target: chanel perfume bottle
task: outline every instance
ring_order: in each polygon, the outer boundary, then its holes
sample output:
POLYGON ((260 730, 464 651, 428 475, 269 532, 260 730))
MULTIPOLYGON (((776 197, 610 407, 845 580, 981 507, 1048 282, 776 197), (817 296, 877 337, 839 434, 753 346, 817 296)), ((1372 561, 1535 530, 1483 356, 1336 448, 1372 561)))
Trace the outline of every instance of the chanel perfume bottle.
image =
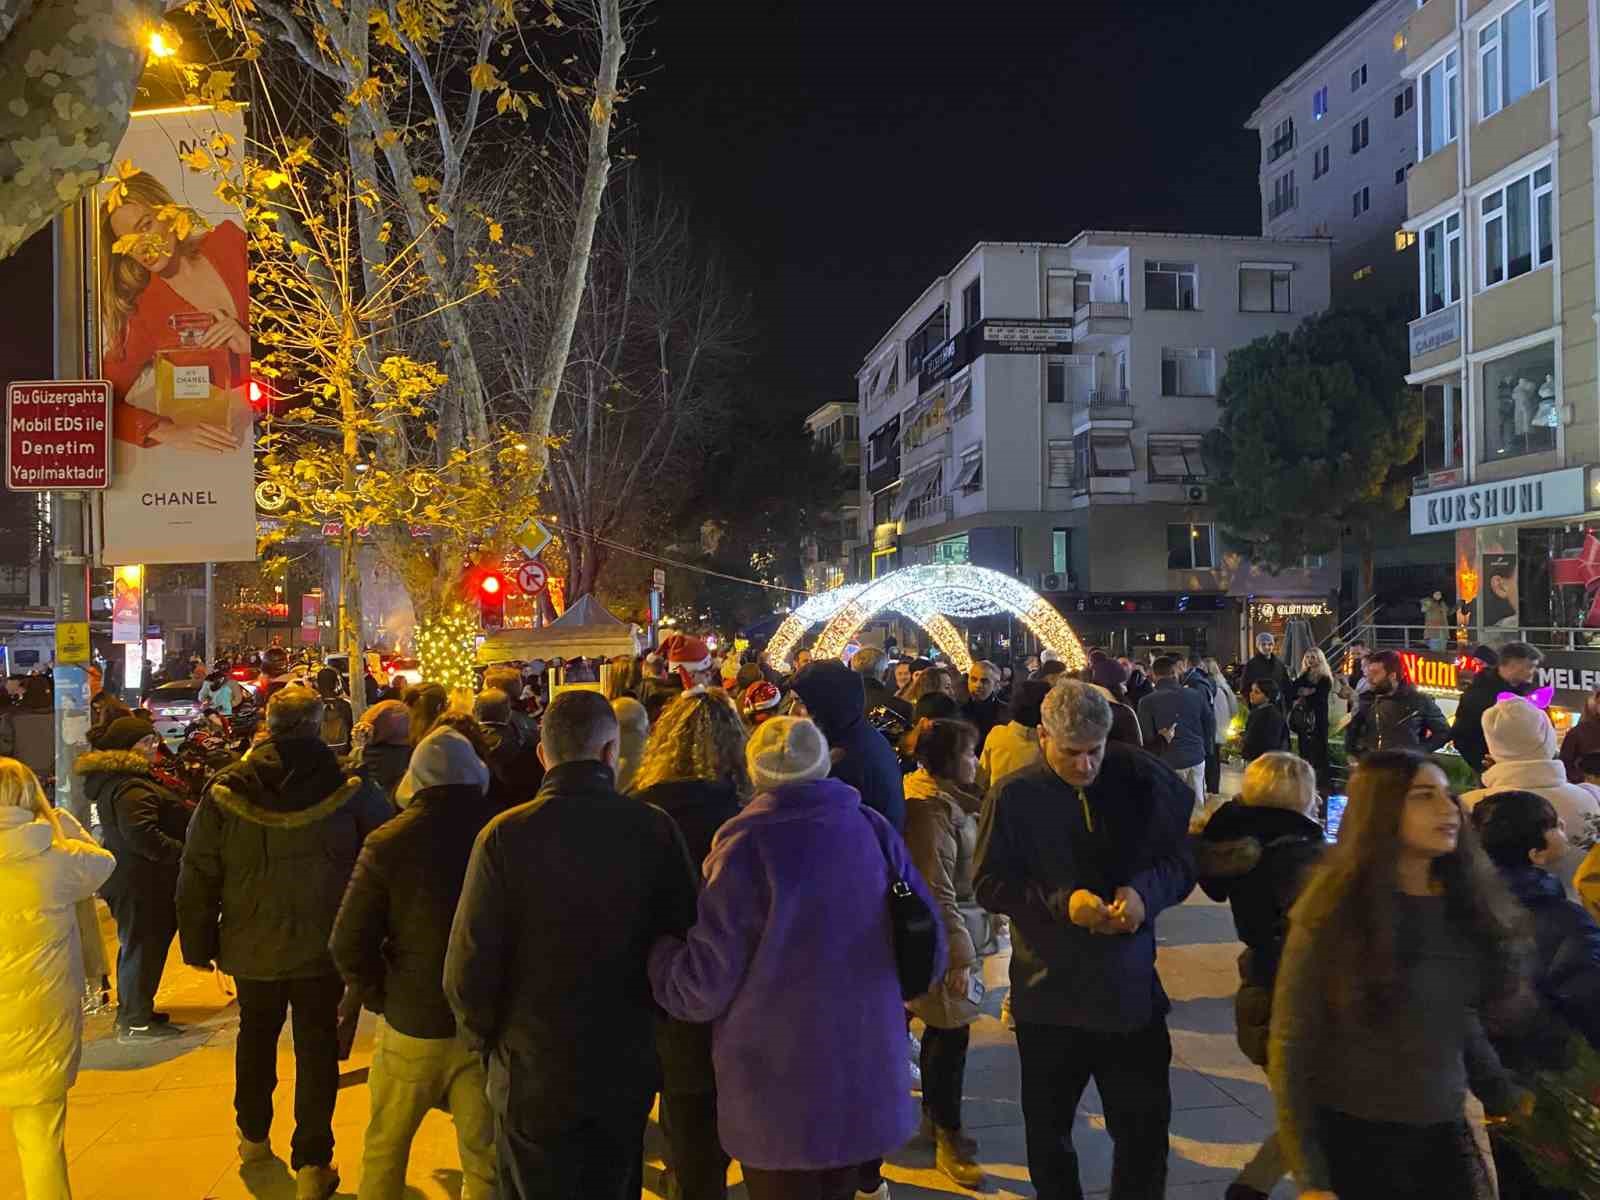
POLYGON ((215 318, 209 313, 191 312, 172 315, 168 321, 178 336, 179 346, 157 350, 155 358, 156 413, 178 425, 210 424, 228 428, 230 418, 230 391, 238 385, 237 357, 226 347, 205 347, 199 344, 202 337, 215 323, 215 318))

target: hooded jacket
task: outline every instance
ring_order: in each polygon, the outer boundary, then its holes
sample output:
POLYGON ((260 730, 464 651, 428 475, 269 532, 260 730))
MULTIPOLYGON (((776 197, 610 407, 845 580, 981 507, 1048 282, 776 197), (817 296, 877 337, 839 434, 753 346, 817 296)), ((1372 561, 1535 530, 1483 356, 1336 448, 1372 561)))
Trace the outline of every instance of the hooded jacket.
MULTIPOLYGON (((719 1131, 725 1149, 745 1164, 771 1170, 813 1170, 854 1164, 883 1156, 903 1145, 916 1126, 906 1052, 904 1016, 887 897, 891 877, 903 878, 927 904, 932 901, 903 843, 849 786, 827 779, 790 784, 759 795, 718 832, 707 865, 696 920, 685 941, 663 938, 650 954, 649 972, 655 998, 674 1018, 713 1023, 719 1131)), ((943 926, 937 924, 936 976, 944 967, 943 926)))
POLYGON ((78 756, 73 768, 83 781, 84 793, 99 815, 103 844, 116 857, 116 868, 99 891, 109 902, 135 889, 148 896, 171 897, 176 885, 190 811, 177 794, 160 785, 153 777, 149 761, 132 750, 94 750, 78 756))
POLYGON ((483 722, 483 727, 488 737, 489 749, 486 761, 491 777, 488 795, 499 812, 531 800, 538 791, 543 779, 544 769, 537 756, 537 744, 527 742, 514 723, 497 723, 483 722))
POLYGON ((1501 790, 1527 790, 1547 799, 1565 823, 1570 850, 1550 866, 1550 872, 1569 884, 1588 850, 1600 840, 1600 789, 1592 785, 1567 783, 1565 766, 1556 757, 1556 734, 1546 713, 1523 700, 1496 703, 1484 713, 1482 724, 1488 750, 1495 762, 1483 772, 1483 788, 1461 795, 1462 805, 1470 812, 1482 798, 1501 790))
POLYGON ((68 813, 56 809, 44 820, 22 807, 0 807, 0 909, 7 917, 0 925, 0 1106, 13 1108, 63 1098, 75 1080, 82 1048, 84 968, 76 905, 92 896, 110 875, 115 864, 112 854, 100 848, 68 813))
POLYGON ((329 949, 341 975, 359 991, 364 1007, 384 1015, 388 1024, 409 1037, 434 1039, 452 1037, 457 1026, 442 987, 443 966, 452 923, 474 840, 498 809, 479 786, 456 784, 418 790, 405 810, 366 837, 332 929, 329 949))
POLYGON ((1496 668, 1478 672, 1458 702, 1451 731, 1451 738, 1457 751, 1475 772, 1483 772, 1487 745, 1483 728, 1483 718, 1486 712, 1497 703, 1499 693, 1506 692, 1522 695, 1531 690, 1531 685, 1513 685, 1502 678, 1496 668))
POLYGON ((1540 1010, 1514 1036, 1490 1036, 1506 1067, 1521 1071, 1565 1066, 1570 1032, 1579 1033, 1593 1049, 1600 1050, 1600 926, 1582 907, 1568 899, 1561 880, 1548 871, 1530 864, 1499 870, 1508 887, 1532 917, 1536 949, 1531 965, 1532 979, 1540 1010))
POLYGON ((984 909, 1012 917, 1013 955, 1009 971, 1016 1020, 1105 1032, 1132 1032, 1169 1012, 1170 1004, 1156 973, 1154 925, 1161 911, 1183 901, 1194 885, 1194 865, 1187 834, 1195 793, 1176 774, 1147 752, 1111 742, 1096 780, 1083 790, 1067 783, 1044 762, 995 784, 984 801, 975 866, 975 894, 984 909), (1122 885, 1138 891, 1147 912, 1143 926, 1129 935, 1103 935, 1076 926, 1067 919, 1068 902, 1075 889, 1087 889, 1110 903, 1122 885))
POLYGON ((864 691, 860 677, 837 659, 811 662, 795 676, 791 687, 804 703, 813 721, 820 727, 836 757, 831 776, 857 789, 864 804, 883 815, 898 832, 904 828, 905 810, 902 775, 896 756, 888 741, 866 721, 864 691))
POLYGON ((192 818, 177 891, 180 942, 185 963, 202 968, 214 961, 226 973, 252 981, 315 978, 336 972, 327 943, 362 841, 389 817, 393 809, 376 786, 344 775, 332 750, 316 737, 264 740, 213 779, 192 818))

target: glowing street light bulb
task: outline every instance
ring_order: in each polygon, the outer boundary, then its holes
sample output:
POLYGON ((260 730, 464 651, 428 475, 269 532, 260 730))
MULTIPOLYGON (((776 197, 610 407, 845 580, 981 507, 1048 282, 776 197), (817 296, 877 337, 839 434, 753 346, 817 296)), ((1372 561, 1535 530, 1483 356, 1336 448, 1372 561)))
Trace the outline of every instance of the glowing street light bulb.
POLYGON ((164 29, 154 29, 147 36, 147 47, 149 55, 152 59, 160 60, 174 56, 177 52, 178 46, 175 38, 171 36, 164 29))

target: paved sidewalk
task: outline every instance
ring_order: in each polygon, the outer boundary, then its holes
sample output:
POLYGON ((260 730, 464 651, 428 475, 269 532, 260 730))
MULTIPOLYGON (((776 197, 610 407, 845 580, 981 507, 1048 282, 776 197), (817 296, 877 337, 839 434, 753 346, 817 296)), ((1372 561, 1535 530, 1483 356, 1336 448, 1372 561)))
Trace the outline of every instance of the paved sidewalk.
MULTIPOLYGON (((183 967, 174 956, 159 1001, 191 1035, 161 1047, 120 1047, 111 1034, 111 1012, 90 1018, 83 1070, 69 1101, 68 1144, 76 1200, 293 1200, 293 1185, 284 1160, 243 1171, 237 1158, 232 1107, 233 1053, 238 1016, 212 976, 183 967)), ((1268 1127, 1272 1104, 1261 1073, 1239 1054, 1232 1035, 1232 1005, 1238 949, 1228 911, 1196 894, 1187 904, 1162 916, 1158 928, 1162 974, 1176 1005, 1171 1020, 1174 1047, 1171 1200, 1216 1200, 1268 1127)), ((1007 964, 999 958, 989 963, 990 996, 974 1034, 967 1079, 966 1119, 990 1176, 989 1195, 1029 1197, 1014 1040, 997 1021, 1007 964)), ((335 1119, 343 1197, 353 1197, 359 1180, 361 1144, 368 1114, 372 1018, 368 1015, 345 1073, 335 1119)), ((413 1151, 406 1200, 458 1200, 461 1180, 451 1124, 443 1113, 431 1113, 413 1151)), ((915 1143, 892 1157, 886 1172, 896 1199, 970 1194, 932 1170, 932 1147, 915 1143)), ((1109 1184, 1111 1149, 1092 1088, 1076 1133, 1086 1188, 1101 1196, 1109 1184)), ((286 1032, 280 1055, 272 1146, 286 1156, 292 1124, 293 1058, 286 1032)), ((0 1127, 0 1199, 22 1196, 8 1119, 0 1127)), ((651 1125, 646 1186, 660 1188, 661 1139, 651 1125)), ((1296 1195, 1285 1183, 1274 1200, 1296 1195)))

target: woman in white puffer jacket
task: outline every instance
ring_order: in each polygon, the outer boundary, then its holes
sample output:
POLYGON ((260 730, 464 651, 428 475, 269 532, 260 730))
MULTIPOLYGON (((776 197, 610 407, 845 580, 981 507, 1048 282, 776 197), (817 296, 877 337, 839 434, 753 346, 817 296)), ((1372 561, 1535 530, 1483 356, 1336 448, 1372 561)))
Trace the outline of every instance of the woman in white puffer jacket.
POLYGON ((1483 770, 1483 788, 1461 795, 1461 803, 1470 812, 1479 800, 1502 790, 1532 791, 1548 800, 1564 823, 1570 850, 1560 859, 1547 867, 1563 881, 1570 898, 1575 898, 1573 876, 1588 851, 1600 838, 1600 787, 1569 783, 1565 766, 1558 758, 1557 734, 1545 710, 1523 699, 1502 699, 1484 712, 1482 727, 1492 765, 1483 770))
POLYGON ((99 847, 69 813, 51 808, 32 770, 14 759, 0 757, 0 910, 5 919, 0 924, 0 1107, 10 1108, 27 1200, 71 1200, 64 1144, 66 1096, 77 1075, 82 1039, 83 960, 75 906, 105 882, 116 864, 113 854, 99 847))

